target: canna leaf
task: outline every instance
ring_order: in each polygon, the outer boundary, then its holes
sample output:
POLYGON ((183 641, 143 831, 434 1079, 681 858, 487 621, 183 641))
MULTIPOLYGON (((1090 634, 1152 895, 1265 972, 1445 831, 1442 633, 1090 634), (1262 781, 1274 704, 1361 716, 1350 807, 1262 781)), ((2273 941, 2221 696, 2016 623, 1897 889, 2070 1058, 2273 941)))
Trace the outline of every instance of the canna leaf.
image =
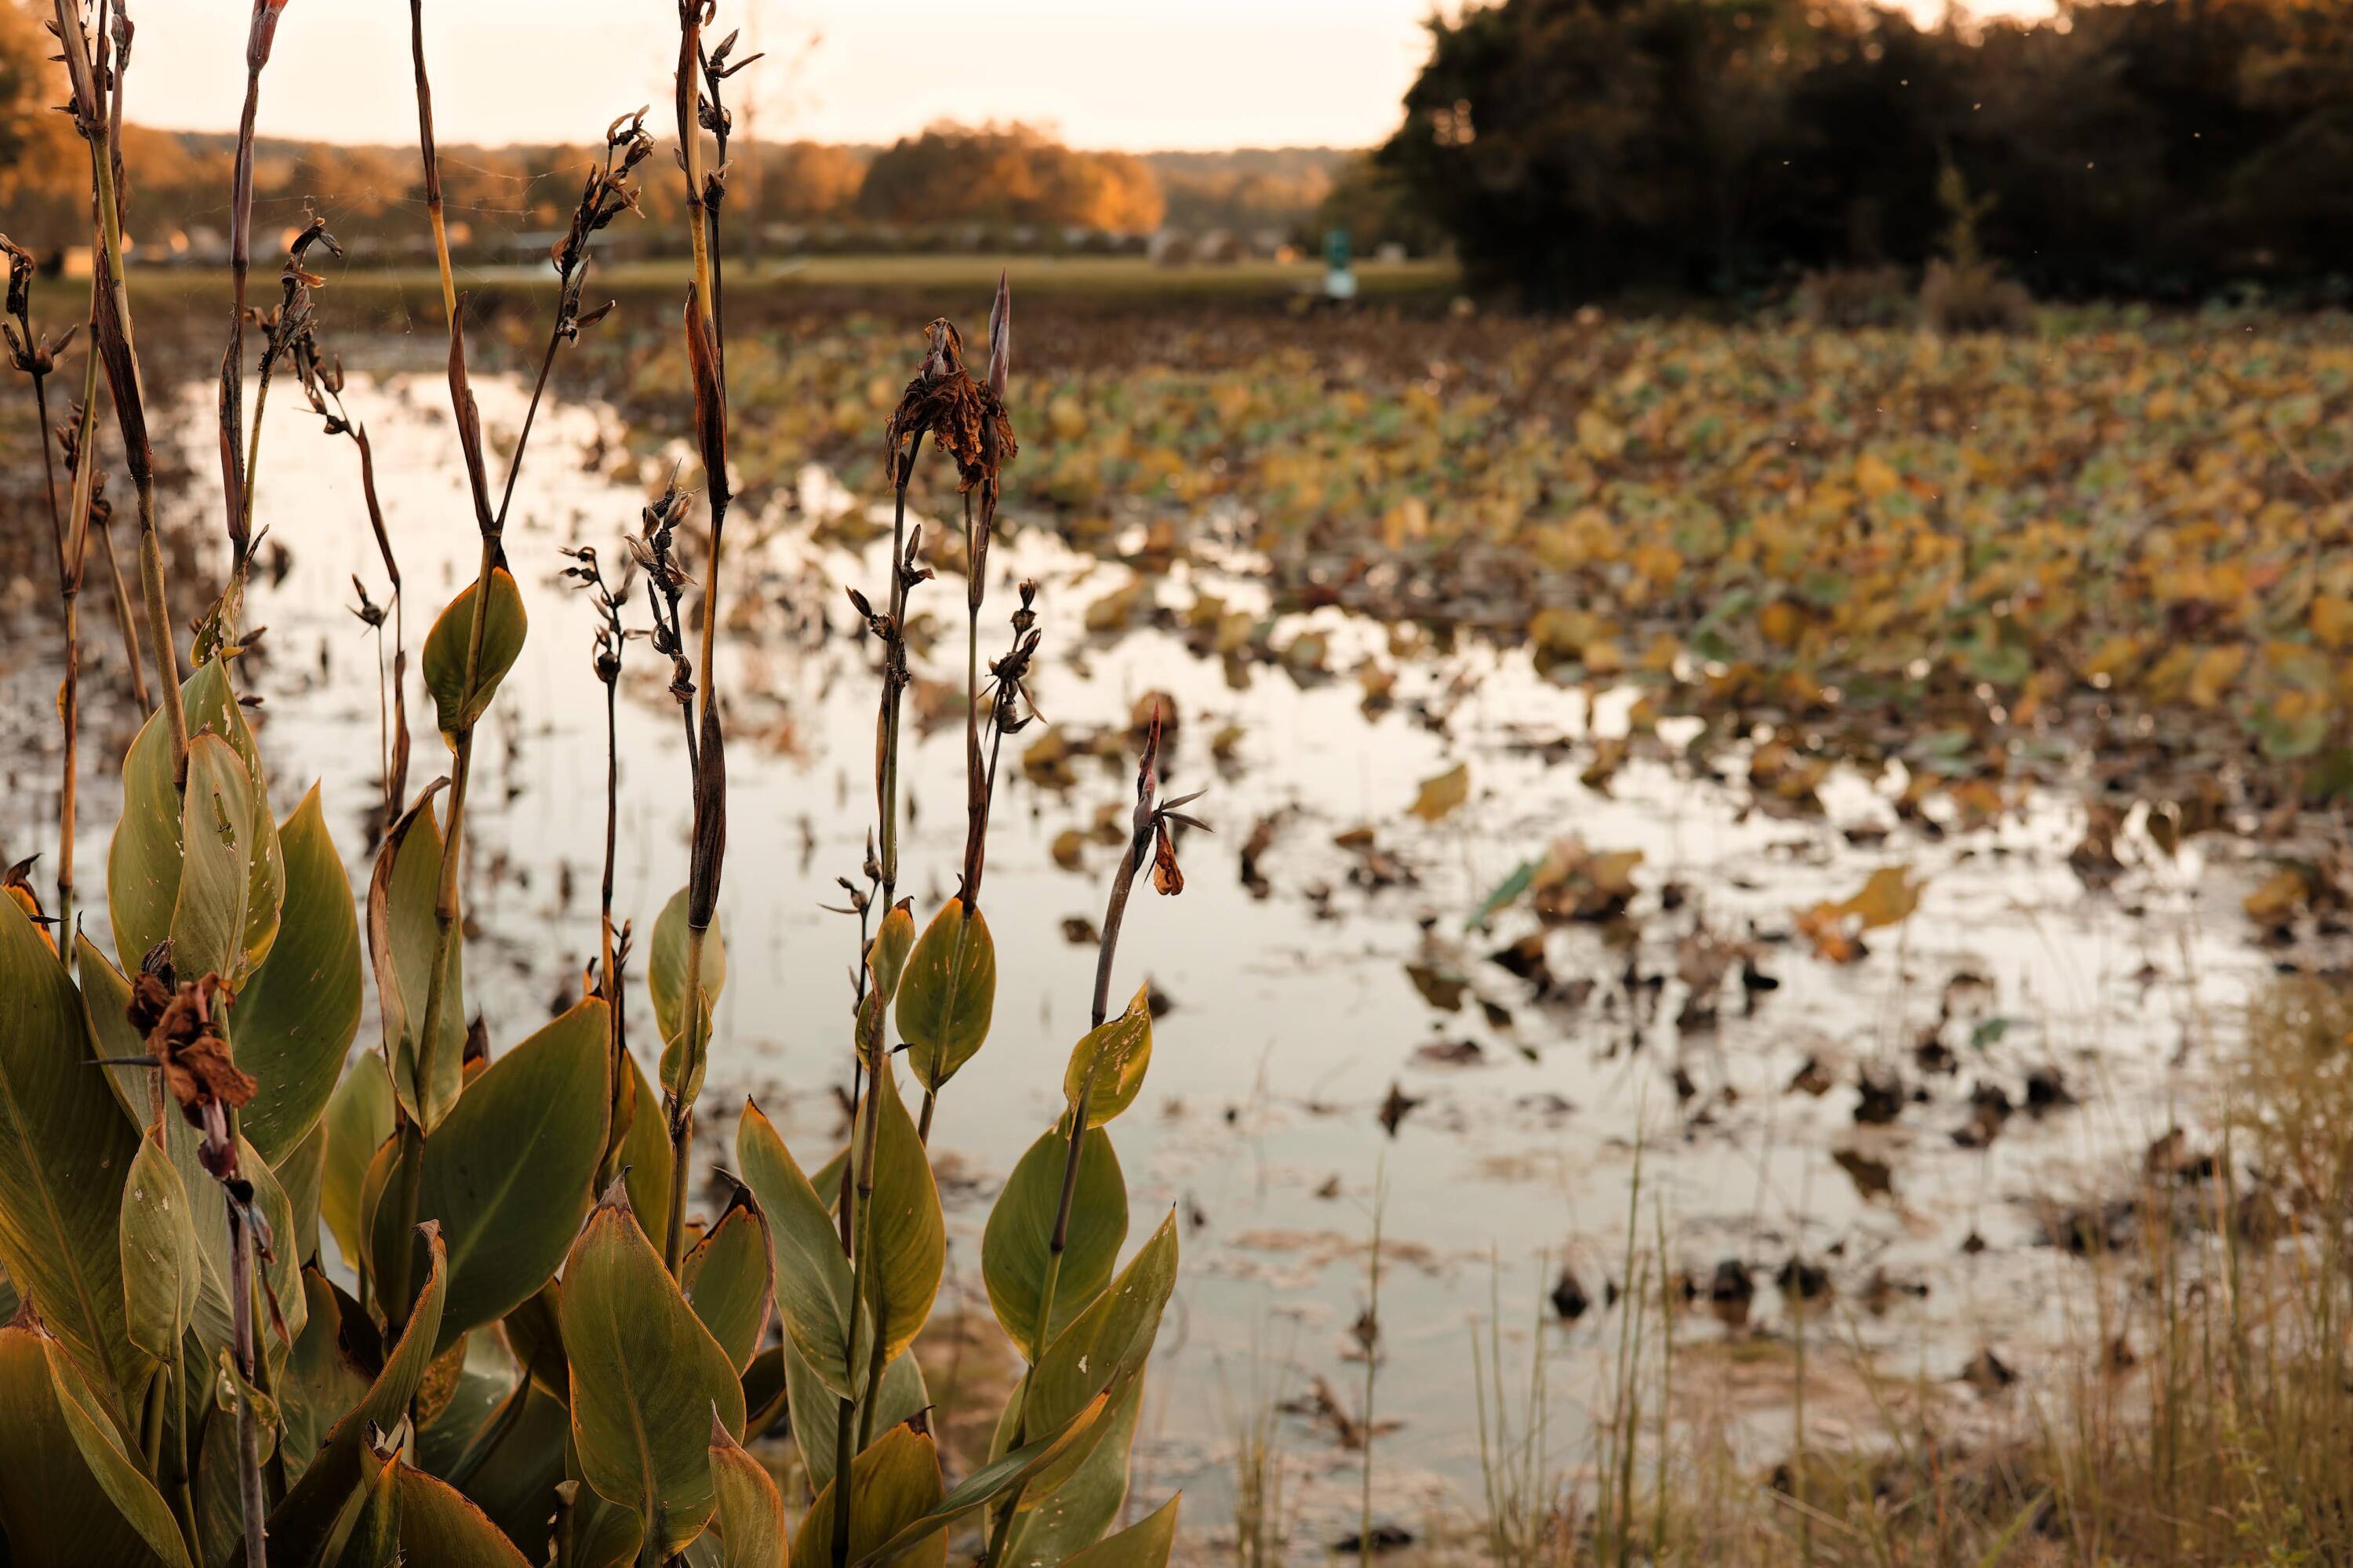
POLYGON ((716 1506, 707 1448, 713 1407, 732 1435, 740 1435, 744 1419, 741 1384, 723 1350, 699 1320, 633 1218, 623 1185, 617 1181, 592 1212, 565 1266, 560 1319, 571 1373, 572 1431, 582 1476, 607 1500, 634 1511, 644 1524, 646 1544, 666 1555, 678 1552, 701 1533, 716 1506))
POLYGON ((147 1126, 159 1104, 160 1086, 156 1073, 138 1059, 148 1055, 147 1045, 128 1021, 127 1009, 131 992, 129 981, 86 936, 76 932, 76 974, 80 981, 82 1008, 90 1043, 98 1057, 114 1060, 100 1071, 133 1129, 147 1126))
POLYGON ((718 1559, 719 1568, 784 1568, 788 1560, 788 1539, 781 1494, 764 1465, 747 1454, 715 1416, 712 1423, 709 1448, 716 1503, 713 1522, 723 1548, 718 1559))
POLYGON ((5 1539, 14 1568, 186 1568, 190 1563, 177 1527, 161 1494, 126 1451, 114 1423, 60 1342, 32 1324, 14 1323, 0 1329, 0 1538, 5 1539))
MULTIPOLYGON (((932 1436, 902 1424, 892 1428, 855 1458, 850 1489, 849 1543, 851 1563, 866 1560, 905 1526, 940 1504, 943 1493, 935 1447, 932 1436)), ((832 1561, 832 1542, 838 1488, 828 1482, 803 1518, 793 1543, 791 1568, 827 1568, 832 1561)), ((944 1568, 946 1545, 944 1536, 934 1531, 903 1560, 925 1568, 944 1568)))
POLYGON ((437 709, 437 721, 446 744, 455 752, 460 733, 469 732, 486 710, 502 679, 514 663, 525 641, 528 623, 522 596, 511 573, 501 567, 491 571, 482 641, 470 686, 467 678, 477 584, 469 584, 438 615, 429 631, 422 656, 423 675, 437 709))
MULTIPOLYGON (((504 1436, 490 1451, 465 1482, 465 1493, 517 1546, 544 1552, 557 1500, 556 1488, 565 1480, 564 1463, 569 1423, 565 1405, 534 1383, 504 1436)), ((584 1502, 597 1502, 593 1492, 585 1492, 584 1502)))
POLYGON ((851 1342, 853 1307, 852 1273, 828 1206, 806 1179, 778 1134, 756 1105, 747 1100, 739 1122, 735 1150, 739 1175, 752 1190, 766 1219, 772 1249, 776 1302, 788 1336, 808 1367, 838 1398, 853 1395, 853 1364, 862 1375, 863 1360, 854 1361, 851 1342))
MULTIPOLYGON (((667 1044, 678 1035, 684 1014, 684 976, 688 926, 688 889, 681 888, 668 900, 656 921, 648 955, 648 988, 659 1036, 667 1044)), ((712 1004, 716 1005, 727 978, 727 956, 719 921, 715 916, 706 935, 701 984, 712 1004)))
MULTIPOLYGON (((627 1064, 633 1081, 630 1097, 635 1107, 631 1122, 620 1142, 620 1160, 633 1213, 648 1217, 657 1228, 665 1224, 671 1177, 671 1146, 658 1097, 633 1054, 627 1064)), ((664 1239, 648 1231, 649 1239, 659 1246, 664 1239)))
POLYGON ((336 1086, 322 1120, 329 1138, 320 1202, 321 1213, 346 1261, 358 1267, 366 1256, 361 1244, 361 1192, 369 1163, 394 1132, 395 1119, 393 1091, 381 1055, 368 1052, 352 1063, 336 1086))
POLYGON ((363 1396, 339 1417, 298 1481, 269 1515, 266 1532, 273 1559, 297 1563, 313 1562, 324 1548, 361 1480, 363 1455, 369 1449, 369 1428, 387 1433, 403 1420, 424 1383, 439 1326, 448 1287, 446 1253, 435 1226, 421 1224, 430 1265, 406 1323, 363 1396))
POLYGON ((360 1484, 323 1561, 333 1568, 398 1568, 400 1552, 396 1450, 380 1454, 371 1448, 362 1451, 360 1484))
MULTIPOLYGON (((832 1478, 836 1467, 835 1438, 839 1415, 839 1397, 818 1378, 789 1339, 782 1348, 787 1405, 793 1431, 820 1433, 818 1440, 801 1446, 801 1456, 811 1487, 821 1490, 832 1478)), ((858 1401, 851 1413, 859 1431, 886 1431, 931 1409, 932 1402, 916 1356, 906 1352, 885 1366, 871 1419, 866 1415, 866 1400, 858 1401)))
POLYGON ((371 1380, 347 1342, 361 1343, 375 1334, 375 1326, 354 1301, 348 1308, 327 1277, 315 1266, 305 1266, 301 1281, 306 1298, 305 1323, 287 1359, 277 1392, 282 1428, 279 1446, 290 1477, 297 1479, 316 1454, 336 1419, 366 1395, 371 1380))
POLYGON ((134 1345, 160 1362, 171 1361, 194 1319, 198 1297, 200 1268, 192 1203, 183 1181, 159 1139, 142 1136, 122 1192, 119 1234, 128 1337, 134 1345))
MULTIPOLYGON (((1178 1253, 1174 1211, 1098 1297, 1050 1346, 1033 1368, 1018 1427, 1023 1431, 1053 1431, 1096 1396, 1143 1371, 1176 1278, 1178 1253)), ((1071 1463, 1084 1463, 1084 1453, 1070 1456, 1071 1463)))
POLYGON ((1085 1096, 1087 1125, 1100 1127, 1130 1107, 1138 1096, 1150 1059, 1153 1034, 1147 985, 1141 986, 1123 1013, 1091 1031, 1074 1048, 1065 1073, 1064 1095, 1073 1107, 1085 1096))
POLYGON ((884 1542, 856 1559, 859 1568, 891 1562, 1052 1465, 1102 1414, 1106 1402, 1100 1397, 1084 1408, 1062 1429, 1007 1454, 976 1470, 937 1503, 903 1524, 884 1542))
POLYGON ((418 1086, 419 1046, 429 994, 428 978, 438 939, 435 903, 445 840, 429 805, 438 781, 394 824, 379 852, 366 899, 366 929, 382 1022, 384 1050, 397 1101, 430 1135, 461 1092, 464 1022, 461 940, 453 933, 444 978, 445 994, 431 1084, 418 1086))
POLYGON ((570 1376, 561 1336, 560 1318, 561 1279, 549 1281, 538 1293, 504 1317, 501 1324, 512 1358, 538 1387, 560 1403, 568 1400, 570 1376))
POLYGON ((1180 1493, 1174 1495, 1151 1515, 1126 1529, 1062 1560, 1071 1568, 1166 1568, 1174 1542, 1180 1493))
MULTIPOLYGON (((148 716, 122 763, 123 808, 110 845, 107 876, 110 916, 121 970, 135 971, 152 947, 170 936, 182 870, 183 799, 173 776, 169 726, 160 712, 148 716)), ((188 735, 209 735, 225 739, 244 764, 255 809, 242 949, 253 963, 265 955, 279 923, 283 889, 283 870, 275 821, 268 810, 266 783, 257 746, 220 659, 201 662, 180 690, 188 735)))
POLYGON ((1145 1377, 1140 1372, 1125 1379, 1107 1395, 1108 1406, 1100 1418, 1038 1478, 1021 1499, 1021 1510, 1008 1540, 1008 1560, 1053 1565, 1090 1545, 1117 1519, 1127 1493, 1130 1453, 1142 1406, 1145 1377))
POLYGON ((147 1376, 148 1363, 127 1338, 124 1291, 117 1233, 125 1176, 136 1152, 137 1136, 91 1059, 82 1001, 57 956, 15 899, 0 898, 0 1268, 121 1414, 147 1376))
POLYGON ((233 1022, 237 1063, 259 1081, 256 1097, 240 1114, 240 1130, 274 1167, 310 1133, 332 1097, 363 1011, 363 969, 355 900, 324 819, 319 788, 314 784, 278 830, 286 878, 283 908, 277 938, 237 997, 233 1022))
POLYGON ((323 1186, 327 1130, 323 1120, 315 1121, 301 1141, 273 1163, 271 1170, 284 1190, 292 1213, 293 1229, 288 1244, 295 1259, 309 1259, 317 1255, 320 1221, 320 1203, 323 1186))
POLYGON ((681 1287, 698 1317, 723 1348, 740 1380, 765 1334, 770 1299, 770 1250, 765 1224, 754 1197, 739 1189, 738 1198, 681 1260, 681 1287))
MULTIPOLYGON (((219 1183, 204 1169, 198 1155, 201 1135, 174 1109, 159 1112, 147 1135, 156 1139, 177 1172, 187 1196, 196 1240, 197 1300, 193 1330, 206 1364, 232 1340, 231 1250, 227 1200, 219 1183)), ((290 1337, 301 1333, 308 1301, 301 1292, 291 1204, 281 1184, 249 1143, 239 1139, 239 1174, 251 1184, 254 1205, 272 1238, 274 1256, 259 1264, 259 1277, 274 1297, 290 1337)), ((286 1344, 270 1332, 261 1338, 273 1356, 281 1355, 286 1344)), ((269 1323, 266 1305, 260 1321, 269 1323)))
POLYGON ((1052 1325, 1041 1326, 1038 1321, 1070 1148, 1066 1132, 1049 1128, 1017 1162, 990 1213, 982 1241, 982 1268, 990 1303, 998 1321, 1029 1361, 1097 1297, 1111 1277, 1128 1228, 1127 1192, 1109 1135, 1091 1127, 1084 1137, 1066 1244, 1058 1269, 1052 1325))
POLYGON ((985 917, 977 909, 967 914, 960 899, 950 898, 914 943, 897 982, 896 1020, 918 1082, 935 1095, 986 1041, 991 1021, 997 978, 996 954, 985 917))
POLYGON ((928 1155, 900 1096, 893 1073, 886 1070, 875 1080, 879 1117, 871 1206, 859 1218, 860 1234, 871 1250, 865 1275, 872 1331, 882 1363, 895 1358, 912 1343, 928 1318, 944 1274, 945 1255, 944 1218, 928 1155))
MULTIPOLYGON (((582 1001, 481 1071, 439 1128, 426 1142, 417 1216, 437 1222, 447 1254, 448 1286, 435 1352, 440 1355, 466 1333, 515 1309, 545 1285, 563 1262, 594 1201, 594 1181, 605 1145, 608 1098, 608 1012, 601 999, 582 1001)), ((379 1203, 370 1241, 376 1276, 381 1278, 409 1238, 396 1234, 396 1204, 379 1203)), ((401 1179, 396 1145, 386 1189, 401 1179)))
POLYGON ((874 994, 887 1006, 895 994, 915 939, 912 912, 903 902, 887 911, 868 950, 868 966, 874 981, 874 994))
POLYGON ((226 739, 208 734, 191 736, 187 751, 188 773, 184 806, 182 868, 170 927, 174 969, 190 980, 216 972, 234 989, 241 989, 248 965, 243 944, 250 888, 247 866, 255 848, 253 791, 243 761, 226 739))
POLYGON ((529 1562, 477 1505, 446 1481, 395 1460, 399 1546, 406 1562, 442 1568, 529 1568, 529 1562))

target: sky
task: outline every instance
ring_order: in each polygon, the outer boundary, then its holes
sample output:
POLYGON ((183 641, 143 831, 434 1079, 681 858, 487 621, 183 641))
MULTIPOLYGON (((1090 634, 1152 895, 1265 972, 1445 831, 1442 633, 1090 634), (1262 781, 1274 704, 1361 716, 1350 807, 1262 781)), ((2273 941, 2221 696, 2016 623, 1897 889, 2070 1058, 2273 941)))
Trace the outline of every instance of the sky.
MULTIPOLYGON (((1286 145, 1366 146, 1385 138, 1426 48, 1425 0, 721 0, 719 28, 744 27, 747 44, 775 52, 735 84, 751 105, 756 136, 883 143, 938 121, 1021 121, 1054 130, 1073 145, 1134 151, 1286 145)), ((651 101, 664 124, 676 35, 673 0, 427 0, 424 11, 438 136, 450 143, 587 140, 618 114, 651 101)), ((406 143, 416 135, 406 5, 398 0, 290 0, 263 86, 258 125, 262 135, 357 143, 406 143)), ((236 0, 135 0, 136 41, 129 98, 133 121, 169 129, 233 131, 243 96, 244 6, 236 0)), ((1989 0, 1992 9, 2048 10, 2050 0, 1989 0)), ((1942 0, 1908 0, 1926 13, 1942 0)))

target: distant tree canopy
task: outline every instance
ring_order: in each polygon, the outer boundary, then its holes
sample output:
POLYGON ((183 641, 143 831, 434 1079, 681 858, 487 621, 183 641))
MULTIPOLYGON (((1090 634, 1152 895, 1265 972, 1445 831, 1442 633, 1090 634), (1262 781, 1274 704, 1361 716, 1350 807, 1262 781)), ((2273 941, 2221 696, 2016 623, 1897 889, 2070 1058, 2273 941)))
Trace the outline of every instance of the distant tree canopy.
POLYGON ((2310 292, 2343 292, 2353 269, 2353 6, 2343 0, 2154 0, 2068 3, 2054 21, 1921 28, 1899 13, 1809 0, 1504 0, 1431 21, 1432 55, 1407 96, 1405 122, 1377 154, 1377 164, 1453 237, 1472 282, 1552 304, 1633 289, 1739 294, 1816 268, 1917 264, 1935 253, 1950 220, 1937 190, 1947 165, 1987 207, 1975 229, 1988 254, 2042 293, 2190 297, 2245 280, 2310 292))
POLYGON ((858 195, 857 210, 871 219, 901 224, 934 225, 959 222, 1070 226, 1134 233, 1157 228, 1165 210, 1159 183, 1141 160, 1118 153, 1079 152, 1021 124, 972 128, 944 123, 901 140, 874 157, 858 195))

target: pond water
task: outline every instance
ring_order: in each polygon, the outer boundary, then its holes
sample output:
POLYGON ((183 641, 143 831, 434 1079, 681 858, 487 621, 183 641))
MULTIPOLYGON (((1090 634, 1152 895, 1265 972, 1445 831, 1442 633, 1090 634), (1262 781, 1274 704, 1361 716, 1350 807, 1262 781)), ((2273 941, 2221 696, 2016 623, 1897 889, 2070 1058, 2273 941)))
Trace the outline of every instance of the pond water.
MULTIPOLYGON (((1086 614, 1135 575, 1008 517, 983 645, 1001 648, 1013 579, 1036 577, 1045 643, 1034 694, 1059 741, 1125 731, 1140 698, 1166 691, 1179 717, 1167 789, 1205 789, 1180 898, 1136 895, 1113 993, 1149 979, 1168 1001, 1143 1100, 1117 1127, 1138 1240, 1171 1204, 1182 1214, 1184 1263, 1139 1438, 1138 1501, 1187 1486, 1188 1525, 1212 1528, 1231 1505, 1231 1449, 1261 1400, 1305 1398, 1320 1377, 1352 1412, 1364 1396, 1356 1338, 1377 1209, 1382 1238, 1377 1513, 1412 1531, 1479 1489, 1470 1326, 1502 1301, 1508 1357, 1549 1360, 1552 1446, 1564 1469, 1586 1460, 1622 1331, 1629 1233, 1707 1289, 1727 1259, 1756 1279, 1745 1327, 1697 1307, 1679 1319, 1683 1391, 1767 1461, 1788 1441, 1789 1377, 1715 1349, 1784 1345, 1796 1320, 1773 1277, 1794 1258, 1827 1269, 1838 1310, 1821 1329, 1941 1387, 1985 1346, 2023 1368, 2081 1336, 2095 1296, 2086 1264, 2039 1241, 2052 1204, 2114 1192, 2173 1122, 2199 1130, 2222 1039, 2268 966, 2237 906, 2254 873, 2231 858, 2136 856, 2112 889, 2091 892, 2067 862, 2084 824, 2072 799, 2037 795, 1989 827, 1900 822, 1901 775, 1831 774, 1818 815, 1759 810, 1739 756, 1683 754, 1673 721, 1637 736, 1612 779, 1584 780, 1597 742, 1625 736, 1637 694, 1557 684, 1521 650, 1470 641, 1449 647, 1329 609, 1284 618, 1273 645, 1320 636, 1288 662, 1228 663, 1184 628, 1198 599, 1256 613, 1269 601, 1246 554, 1155 573, 1124 628, 1090 632, 1086 614), (1641 851, 1625 914, 1541 938, 1547 985, 1493 956, 1541 927, 1519 906, 1469 928, 1489 889, 1571 834, 1598 851, 1641 851), (1824 962, 1793 929, 1794 911, 1850 895, 1890 864, 1926 879, 1918 910, 1852 964, 1824 962), (1468 764, 1469 800, 1436 821, 1407 813, 1423 780, 1468 764), (1885 1126, 1858 1121, 1865 1074, 1897 1074, 1913 1099, 1885 1126), (1986 1148, 1968 1147, 1979 1085, 2021 1105, 1986 1148), (1565 1262, 1591 1304, 1572 1320, 1545 1303, 1565 1262), (1750 987, 1697 932, 1755 947, 1750 987), (1353 673, 1367 661, 1396 678, 1384 704, 1353 673), (1272 822, 1251 883, 1240 873, 1245 843, 1272 822), (1418 1102, 1390 1131, 1380 1112, 1397 1093, 1418 1102)), ((839 1139, 853 925, 826 909, 859 865, 871 811, 874 673, 841 588, 881 585, 889 514, 817 471, 732 530, 722 652, 732 796, 723 926, 731 959, 706 1102, 714 1126, 752 1093, 807 1156, 839 1139)), ((478 762, 470 827, 468 988, 497 1049, 543 1020, 596 948, 605 736, 586 599, 558 580, 561 546, 593 544, 613 563, 660 465, 634 456, 609 410, 562 402, 543 412, 507 537, 533 626, 478 762)), ((1132 801, 1133 765, 1076 750, 1063 787, 1018 764, 1044 725, 1009 741, 989 863, 1000 985, 989 1045, 943 1097, 934 1143, 967 1180, 950 1183, 951 1283, 942 1300, 985 1313, 976 1239, 997 1181, 1058 1110, 1061 1065, 1084 1023, 1095 952, 1064 927, 1101 917, 1113 851, 1056 842, 1132 801)), ((349 612, 353 573, 385 595, 351 453, 287 397, 269 407, 259 505, 285 568, 250 596, 269 655, 249 674, 281 812, 315 776, 359 886, 379 762, 375 640, 349 612)), ((438 375, 387 372, 348 390, 376 446, 383 499, 407 579, 410 647, 473 569, 476 542, 438 375)), ((690 801, 677 715, 651 651, 632 642, 624 686, 617 907, 645 929, 685 874, 690 801)), ((924 919, 951 888, 962 842, 961 590, 953 580, 916 590, 938 634, 916 666, 945 696, 928 735, 910 717, 902 885, 924 919)), ((1281 1424, 1294 1533, 1326 1545, 1354 1527, 1357 1462, 1323 1421, 1281 1424)), ((0 826, 16 853, 53 832, 54 739, 43 720, 19 743, 0 826)), ((3 676, 10 713, 47 714, 46 607, 18 605, 3 676)), ((85 785, 82 884, 95 889, 115 808, 106 779, 85 785)), ((207 477, 209 388, 186 387, 176 429, 207 477)), ((511 440, 522 388, 491 377, 480 389, 493 434, 511 440)), ((419 691, 412 790, 447 766, 419 691)), ((119 757, 128 726, 99 715, 84 757, 119 757)), ((110 692, 111 625, 99 615, 93 705, 110 692)), ((1866 1432, 1870 1412, 1828 1402, 1811 1419, 1866 1432)), ((174 521, 210 532, 209 501, 174 521)))

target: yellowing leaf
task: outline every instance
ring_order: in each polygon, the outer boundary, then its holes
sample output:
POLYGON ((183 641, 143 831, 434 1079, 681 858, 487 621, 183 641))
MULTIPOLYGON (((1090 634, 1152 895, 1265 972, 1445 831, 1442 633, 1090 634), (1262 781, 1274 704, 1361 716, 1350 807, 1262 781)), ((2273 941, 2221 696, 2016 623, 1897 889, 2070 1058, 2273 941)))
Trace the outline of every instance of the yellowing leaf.
POLYGON ((1423 781, 1409 811, 1422 820, 1434 822, 1444 818, 1469 800, 1470 778, 1467 762, 1423 781))

